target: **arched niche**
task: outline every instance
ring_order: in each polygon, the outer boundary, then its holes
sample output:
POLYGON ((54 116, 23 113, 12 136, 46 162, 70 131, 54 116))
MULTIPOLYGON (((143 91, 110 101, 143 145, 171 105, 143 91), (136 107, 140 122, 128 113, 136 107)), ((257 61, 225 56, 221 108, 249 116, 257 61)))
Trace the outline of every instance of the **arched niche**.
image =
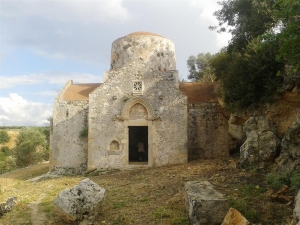
POLYGON ((135 116, 133 114, 134 110, 135 110, 142 113, 138 116, 139 115, 136 115, 138 119, 152 120, 155 118, 154 113, 154 111, 152 107, 148 101, 142 97, 136 97, 132 98, 126 102, 123 108, 122 115, 124 119, 124 120, 128 120, 135 116))
POLYGON ((109 150, 112 151, 119 151, 120 149, 120 145, 118 141, 114 140, 113 139, 110 143, 109 150))
POLYGON ((148 114, 147 110, 144 105, 140 104, 141 103, 137 103, 135 104, 130 108, 129 113, 129 119, 132 120, 140 120, 142 119, 147 120, 148 118, 148 114))
POLYGON ((120 150, 122 149, 122 145, 121 145, 119 140, 115 139, 111 140, 109 143, 108 141, 107 148, 107 154, 110 155, 120 155, 121 151, 120 150))

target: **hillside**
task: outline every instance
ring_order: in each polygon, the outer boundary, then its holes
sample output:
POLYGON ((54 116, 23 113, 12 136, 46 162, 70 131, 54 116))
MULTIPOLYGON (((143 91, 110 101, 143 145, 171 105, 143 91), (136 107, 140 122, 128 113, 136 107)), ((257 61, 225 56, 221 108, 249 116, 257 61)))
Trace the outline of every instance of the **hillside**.
MULTIPOLYGON (((124 225, 129 224, 159 224, 163 225, 172 224, 188 224, 184 203, 184 182, 192 180, 208 180, 236 206, 245 211, 247 219, 256 224, 287 224, 292 215, 293 203, 271 201, 267 196, 268 188, 264 180, 265 171, 257 170, 246 172, 236 168, 237 158, 231 157, 221 159, 194 161, 186 164, 139 170, 123 171, 111 171, 104 174, 95 174, 89 178, 107 190, 107 195, 104 206, 96 224, 124 225)), ((12 212, 5 214, 1 221, 3 225, 31 224, 35 225, 48 224, 60 225, 64 224, 54 213, 53 201, 60 191, 75 185, 85 176, 69 176, 33 183, 24 181, 47 172, 49 164, 45 163, 8 173, 1 176, 1 189, 0 202, 4 201, 8 196, 17 196, 18 204, 12 212)), ((295 195, 291 191, 288 195, 295 195)))
POLYGON ((0 148, 4 146, 6 146, 10 148, 11 149, 15 147, 16 146, 15 142, 19 133, 19 129, 16 129, 12 130, 6 130, 10 138, 9 142, 1 144, 0 143, 0 148))

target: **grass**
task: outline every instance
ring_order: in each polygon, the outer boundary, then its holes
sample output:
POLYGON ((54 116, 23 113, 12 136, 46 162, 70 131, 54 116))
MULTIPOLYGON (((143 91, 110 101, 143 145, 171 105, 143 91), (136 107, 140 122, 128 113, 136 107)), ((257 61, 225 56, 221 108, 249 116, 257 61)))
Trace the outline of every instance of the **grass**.
POLYGON ((235 196, 237 197, 231 196, 228 197, 228 202, 230 206, 236 209, 240 212, 249 220, 253 222, 263 222, 260 216, 259 215, 259 211, 251 206, 251 202, 255 199, 261 198, 265 195, 266 189, 253 184, 245 184, 247 185, 238 186, 236 189, 235 196))
MULTIPOLYGON (((248 173, 242 173, 239 169, 227 167, 226 159, 218 160, 213 160, 199 161, 181 165, 168 166, 141 170, 121 171, 115 171, 104 174, 89 176, 89 178, 102 187, 106 189, 106 198, 95 225, 104 224, 127 225, 131 224, 160 225, 188 225, 189 221, 185 207, 184 194, 184 182, 191 180, 209 180, 218 190, 226 196, 231 196, 229 199, 230 204, 238 209, 251 222, 263 221, 263 224, 280 224, 291 216, 293 208, 289 205, 272 202, 265 197, 266 188, 256 180, 257 175, 248 173)), ((71 188, 85 178, 84 176, 66 176, 59 178, 46 180, 35 183, 26 182, 27 179, 46 173, 48 170, 48 164, 41 164, 36 166, 23 169, 3 175, 0 178, 6 181, 0 194, 0 203, 11 196, 16 196, 19 202, 12 212, 5 214, 1 219, 2 225, 8 225, 31 224, 30 209, 28 206, 30 202, 41 200, 38 209, 40 214, 44 213, 46 219, 43 225, 64 225, 65 223, 55 214, 53 202, 61 190, 71 188)))
POLYGON ((246 200, 242 199, 238 199, 231 196, 228 198, 228 202, 230 206, 231 207, 236 209, 241 213, 249 220, 255 222, 262 222, 259 216, 259 214, 257 210, 251 208, 248 204, 246 200))
POLYGON ((300 172, 298 171, 291 171, 283 174, 271 173, 267 174, 266 177, 267 184, 272 188, 278 189, 282 187, 284 185, 290 186, 293 191, 298 191, 300 188, 300 172))
POLYGON ((154 217, 155 219, 159 219, 170 218, 172 214, 172 213, 168 208, 162 207, 161 208, 157 208, 154 212, 153 215, 154 213, 154 217))

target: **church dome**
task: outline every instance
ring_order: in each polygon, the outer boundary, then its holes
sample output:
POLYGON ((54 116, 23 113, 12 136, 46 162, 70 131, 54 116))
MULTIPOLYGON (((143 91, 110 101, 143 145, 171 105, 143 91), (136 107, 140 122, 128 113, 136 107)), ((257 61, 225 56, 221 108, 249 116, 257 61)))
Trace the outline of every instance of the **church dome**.
POLYGON ((135 32, 127 35, 116 40, 112 43, 111 56, 111 69, 120 69, 130 63, 135 62, 142 62, 146 64, 149 69, 156 70, 165 71, 172 70, 176 70, 175 48, 173 41, 154 33, 146 32, 135 32))

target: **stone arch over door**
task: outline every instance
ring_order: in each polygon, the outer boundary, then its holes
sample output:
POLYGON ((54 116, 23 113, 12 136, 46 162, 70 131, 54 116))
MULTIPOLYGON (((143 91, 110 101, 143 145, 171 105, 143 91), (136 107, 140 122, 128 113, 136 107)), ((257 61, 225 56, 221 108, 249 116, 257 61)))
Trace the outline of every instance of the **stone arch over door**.
POLYGON ((140 105, 144 106, 147 111, 147 120, 153 120, 155 118, 154 111, 151 105, 145 98, 141 97, 134 97, 127 101, 124 106, 122 111, 122 115, 124 119, 125 120, 129 120, 130 112, 131 108, 135 105, 138 104, 142 104, 140 105))
POLYGON ((136 165, 131 163, 129 159, 130 155, 129 142, 129 129, 135 128, 148 129, 147 136, 148 136, 146 141, 147 145, 145 148, 147 149, 147 162, 142 165, 149 166, 153 166, 153 150, 152 146, 153 140, 152 122, 154 117, 154 110, 150 104, 145 98, 141 97, 135 97, 126 102, 122 111, 122 116, 124 119, 125 132, 124 136, 126 137, 126 142, 124 146, 124 160, 125 164, 131 167, 136 165))

